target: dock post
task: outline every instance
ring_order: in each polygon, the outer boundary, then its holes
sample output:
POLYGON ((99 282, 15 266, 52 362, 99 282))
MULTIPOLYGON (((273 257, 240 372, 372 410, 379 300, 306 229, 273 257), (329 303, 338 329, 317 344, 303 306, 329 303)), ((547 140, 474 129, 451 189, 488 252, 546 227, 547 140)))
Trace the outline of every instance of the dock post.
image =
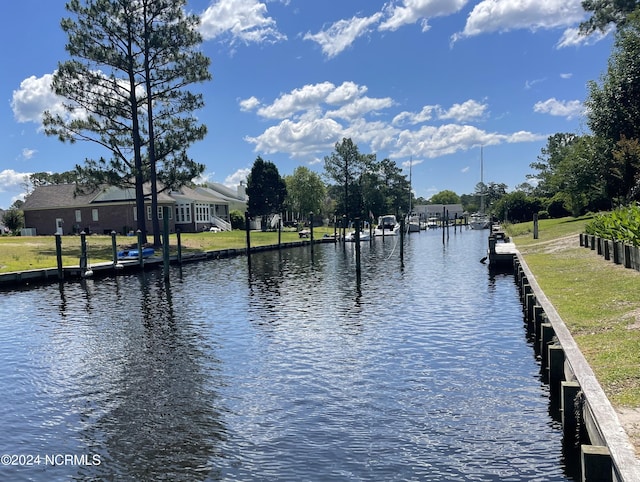
POLYGON ((450 211, 446 210, 446 225, 447 237, 447 241, 449 238, 449 229, 450 225, 449 212, 450 211))
POLYGON ((549 373, 549 387, 550 399, 553 401, 558 400, 561 390, 561 384, 564 379, 564 371, 565 353, 560 344, 557 343, 548 345, 549 373))
POLYGON ((342 218, 342 241, 345 242, 346 238, 346 229, 347 219, 346 215, 343 215, 342 218))
POLYGON ((247 210, 245 213, 245 219, 246 241, 246 251, 249 267, 251 264, 250 243, 250 220, 249 213, 247 210))
POLYGON ((116 266, 118 261, 117 254, 116 233, 113 229, 110 234, 111 234, 112 248, 112 258, 114 267, 116 266))
POLYGON ((404 266, 404 219, 401 215, 400 224, 400 233, 399 231, 400 239, 400 256, 401 266, 404 266))
POLYGON ((58 279, 63 281, 64 277, 64 273, 62 261, 62 251, 61 234, 56 233, 55 238, 56 249, 57 269, 58 279))
POLYGON ((81 244, 81 252, 79 264, 81 274, 83 277, 87 269, 87 253, 86 234, 83 230, 80 234, 81 244))
POLYGON ((545 373, 549 367, 549 356, 548 345, 552 342, 554 334, 555 334, 551 323, 542 323, 541 326, 540 355, 541 353, 541 368, 545 373))
POLYGON ((581 445, 581 470, 583 482, 609 482, 613 480, 611 456, 608 448, 603 446, 581 445))
POLYGON ((355 228, 355 242, 356 264, 356 275, 358 280, 360 280, 361 272, 361 264, 360 241, 360 218, 356 217, 354 220, 355 228))
POLYGON ((139 228, 137 231, 137 241, 138 257, 138 261, 140 268, 143 268, 144 264, 143 254, 142 247, 142 232, 139 228))
POLYGON ((543 321, 543 315, 545 315, 543 308, 539 305, 537 303, 534 307, 534 315, 532 323, 532 330, 531 335, 533 336, 534 340, 538 339, 540 332, 540 326, 543 321))
POLYGON ((314 216, 312 211, 309 214, 309 219, 310 239, 310 248, 312 257, 313 257, 314 247, 314 237, 313 220, 314 216))
POLYGON ((571 445, 575 445, 580 442, 578 430, 578 420, 582 418, 582 414, 576 413, 576 401, 581 389, 579 383, 574 381, 565 381, 561 383, 561 404, 560 406, 564 440, 571 445))
POLYGON ((164 280, 168 280, 169 278, 170 255, 169 236, 169 208, 163 205, 163 234, 162 238, 163 246, 163 268, 164 280))
POLYGON ((178 264, 182 266, 182 255, 181 236, 181 232, 179 228, 176 228, 177 246, 177 254, 178 264))

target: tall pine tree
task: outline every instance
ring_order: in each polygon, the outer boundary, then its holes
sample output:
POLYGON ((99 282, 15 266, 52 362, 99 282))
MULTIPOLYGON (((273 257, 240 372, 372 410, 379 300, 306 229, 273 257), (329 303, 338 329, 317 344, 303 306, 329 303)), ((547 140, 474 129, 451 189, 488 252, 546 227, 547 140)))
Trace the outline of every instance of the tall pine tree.
POLYGON ((144 182, 150 182, 152 189, 152 214, 155 242, 159 243, 156 181, 161 180, 167 188, 178 187, 202 172, 205 167, 188 158, 187 147, 206 135, 206 127, 197 123, 191 112, 204 106, 202 97, 185 90, 188 85, 209 79, 209 59, 196 49, 202 40, 197 30, 198 18, 184 13, 185 0, 85 0, 71 0, 66 7, 76 17, 63 19, 62 27, 68 36, 67 50, 72 60, 61 63, 54 77, 52 89, 65 99, 65 115, 45 113, 44 121, 46 134, 58 136, 62 141, 74 142, 80 140, 98 143, 110 152, 110 159, 86 159, 84 166, 75 166, 80 178, 89 185, 135 186, 138 227, 146 238, 144 182))

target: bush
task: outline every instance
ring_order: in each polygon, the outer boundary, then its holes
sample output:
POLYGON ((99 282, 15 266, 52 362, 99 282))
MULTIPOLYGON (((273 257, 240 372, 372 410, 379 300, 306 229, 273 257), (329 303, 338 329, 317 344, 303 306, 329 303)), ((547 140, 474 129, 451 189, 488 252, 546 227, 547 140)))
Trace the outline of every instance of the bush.
POLYGON ((564 196, 560 194, 556 194, 548 203, 546 209, 550 217, 555 219, 565 217, 572 214, 566 209, 565 204, 564 196))
POLYGON ((230 222, 233 230, 234 229, 244 229, 245 227, 245 220, 244 216, 241 211, 237 210, 232 210, 230 213, 230 222))
POLYGON ((538 219, 549 219, 550 217, 549 212, 545 210, 542 210, 538 212, 538 219))
POLYGON ((640 246, 640 206, 637 204, 625 207, 620 207, 609 213, 597 214, 592 221, 585 225, 585 232, 591 235, 595 235, 605 239, 624 242, 636 246, 640 246))
POLYGON ((5 212, 3 218, 3 222, 7 228, 9 228, 14 235, 18 233, 21 228, 24 227, 24 217, 22 211, 12 208, 5 212))

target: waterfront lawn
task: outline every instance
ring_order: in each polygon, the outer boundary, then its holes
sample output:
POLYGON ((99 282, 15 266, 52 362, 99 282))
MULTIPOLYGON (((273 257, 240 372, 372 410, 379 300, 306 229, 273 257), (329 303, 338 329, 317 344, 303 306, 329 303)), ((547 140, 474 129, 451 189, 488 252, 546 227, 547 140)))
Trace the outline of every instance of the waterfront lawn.
MULTIPOLYGON (((0 236, 0 273, 49 268, 57 267, 55 240, 55 236, 35 236, 31 237, 11 236, 0 236)), ((182 250, 183 254, 246 247, 246 231, 235 230, 227 232, 182 233, 181 238, 182 250)), ((113 258, 112 241, 109 235, 91 235, 86 237, 89 263, 111 262, 113 258)), ((80 236, 62 236, 62 260, 64 266, 78 266, 81 250, 80 236)), ((250 236, 251 246, 274 245, 278 243, 278 232, 269 232, 251 231, 250 236)), ((129 246, 134 247, 137 241, 134 237, 118 236, 116 242, 118 250, 129 246)), ((281 231, 281 243, 289 243, 300 240, 297 231, 281 231)), ((333 235, 333 228, 314 228, 314 238, 321 238, 325 233, 333 235)), ((171 233, 169 242, 171 255, 177 255, 177 236, 171 233)))
POLYGON ((507 230, 526 261, 541 287, 564 321, 596 375, 612 404, 617 407, 640 408, 640 289, 640 273, 605 260, 594 251, 579 246, 579 236, 589 218, 564 218, 560 220, 540 220, 539 225, 539 239, 533 240, 532 222, 509 226, 507 230))

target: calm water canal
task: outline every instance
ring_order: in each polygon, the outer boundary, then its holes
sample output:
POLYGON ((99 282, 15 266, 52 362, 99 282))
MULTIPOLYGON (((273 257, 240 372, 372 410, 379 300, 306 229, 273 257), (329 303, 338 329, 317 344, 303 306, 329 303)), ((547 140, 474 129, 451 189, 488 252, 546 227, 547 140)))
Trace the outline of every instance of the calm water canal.
POLYGON ((486 252, 486 231, 451 232, 445 246, 440 231, 412 235, 406 243, 402 270, 395 238, 377 239, 373 247, 362 243, 362 283, 356 285, 354 246, 317 245, 312 256, 308 248, 254 254, 250 271, 245 257, 192 264, 174 270, 167 285, 158 272, 0 292, 0 428, 1 456, 0 480, 229 481, 566 481, 560 426, 549 417, 549 401, 532 348, 527 342, 517 290, 512 275, 491 275, 479 260, 486 252))

